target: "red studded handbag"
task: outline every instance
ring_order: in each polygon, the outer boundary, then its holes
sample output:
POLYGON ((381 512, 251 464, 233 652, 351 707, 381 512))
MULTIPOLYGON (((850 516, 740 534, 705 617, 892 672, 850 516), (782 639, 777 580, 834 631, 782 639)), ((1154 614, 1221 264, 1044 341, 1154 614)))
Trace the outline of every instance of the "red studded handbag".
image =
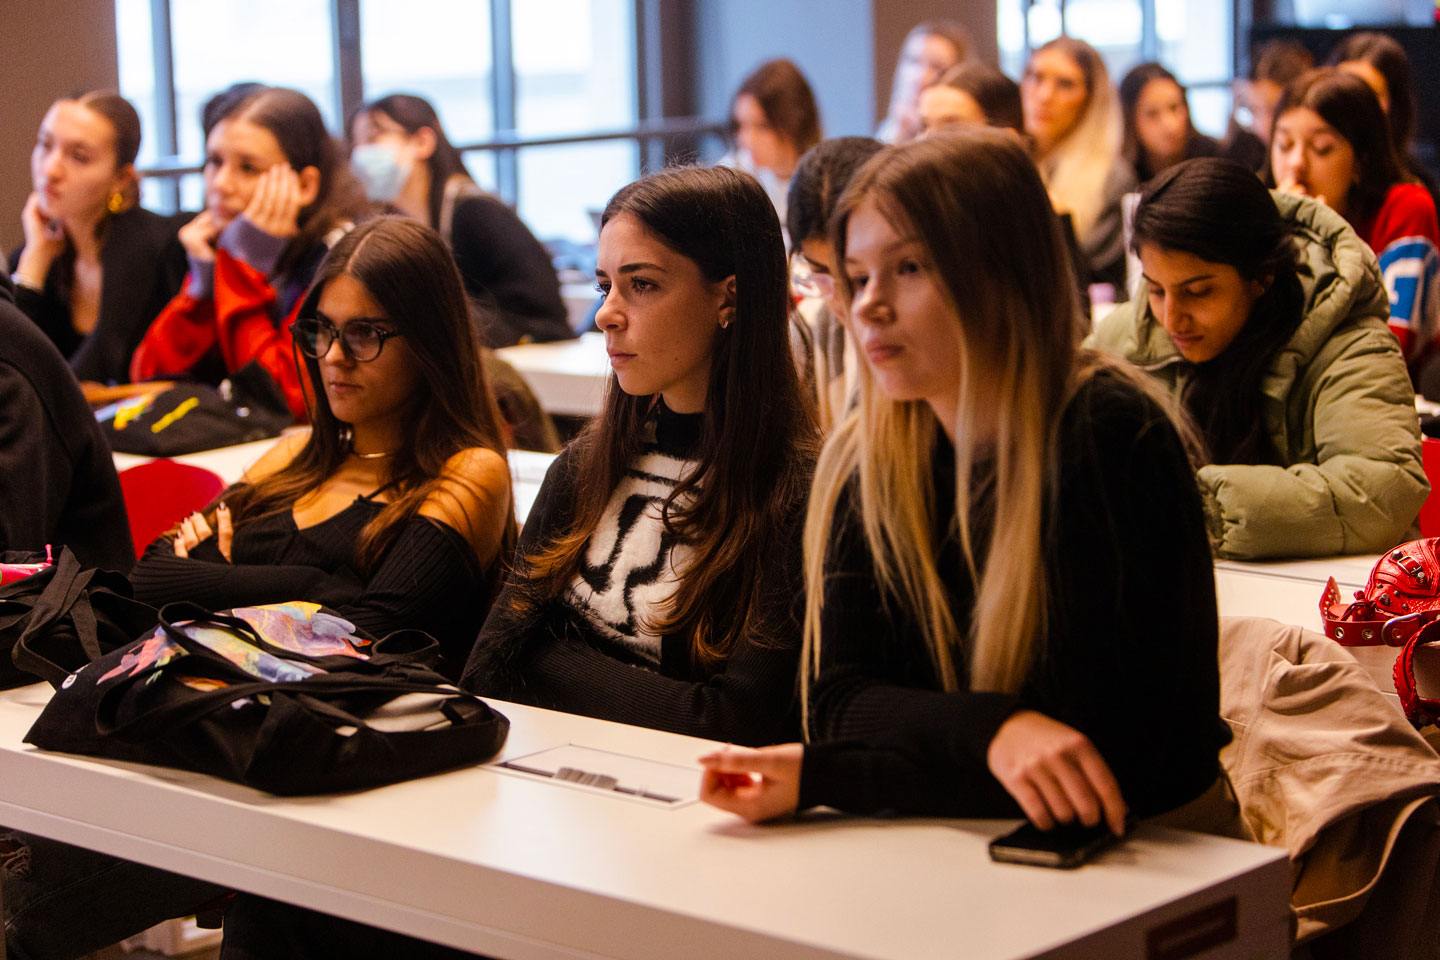
POLYGON ((1440 538, 1429 538, 1402 544, 1383 555, 1372 570, 1364 590, 1356 592, 1354 601, 1346 604, 1333 577, 1329 579, 1319 607, 1327 636, 1346 646, 1385 645, 1401 648, 1394 663, 1393 678, 1405 715, 1417 728, 1440 720, 1440 700, 1419 695, 1416 679, 1416 659, 1422 653, 1428 660, 1440 653, 1440 572, 1440 538))
POLYGON ((1333 577, 1329 579, 1319 606, 1326 634, 1342 645, 1353 646, 1381 645, 1403 646, 1426 624, 1440 617, 1440 538, 1430 538, 1405 543, 1385 553, 1372 570, 1364 590, 1357 591, 1353 602, 1345 603, 1333 577))

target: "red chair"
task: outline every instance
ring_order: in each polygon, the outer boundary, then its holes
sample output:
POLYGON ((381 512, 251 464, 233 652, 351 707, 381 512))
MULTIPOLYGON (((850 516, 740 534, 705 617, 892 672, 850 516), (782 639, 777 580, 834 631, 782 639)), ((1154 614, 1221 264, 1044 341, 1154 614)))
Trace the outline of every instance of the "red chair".
POLYGON ((133 540, 138 558, 154 539, 190 514, 208 505, 227 486, 222 478, 210 470, 161 458, 123 470, 119 476, 133 540))

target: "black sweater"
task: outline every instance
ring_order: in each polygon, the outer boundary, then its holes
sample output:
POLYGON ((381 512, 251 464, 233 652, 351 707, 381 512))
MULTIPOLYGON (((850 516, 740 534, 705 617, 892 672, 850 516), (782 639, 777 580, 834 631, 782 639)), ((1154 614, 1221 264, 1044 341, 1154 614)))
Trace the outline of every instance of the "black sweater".
POLYGON ((110 448, 63 357, 41 331, 14 305, 8 276, 0 275, 0 551, 42 551, 48 545, 69 546, 83 565, 128 572, 135 559, 125 507, 110 448))
MULTIPOLYGON (((179 290, 187 268, 185 255, 177 237, 178 228, 192 216, 165 217, 137 207, 110 218, 101 257, 103 279, 97 324, 87 337, 74 330, 69 303, 74 254, 68 252, 56 260, 46 278, 43 292, 21 287, 15 292, 18 306, 41 328, 68 360, 78 379, 105 383, 128 382, 131 356, 152 322, 179 290)), ((11 267, 18 263, 23 246, 11 253, 11 267)))
POLYGON ((232 563, 225 562, 212 536, 185 558, 174 556, 172 540, 163 536, 150 545, 130 576, 138 598, 155 605, 186 599, 212 609, 301 600, 324 604, 375 638, 403 628, 421 629, 440 641, 440 671, 456 677, 493 596, 493 574, 480 574, 471 547, 454 528, 421 516, 409 519, 368 579, 355 572, 354 549, 362 529, 384 506, 362 496, 340 513, 317 524, 298 530, 289 510, 237 525, 232 543, 232 563))
MULTIPOLYGON (((1110 374, 1100 373, 1080 391, 1063 416, 1059 441, 1058 499, 1047 511, 1048 626, 1029 678, 1018 695, 968 692, 943 693, 915 621, 882 594, 851 499, 840 497, 827 567, 822 625, 822 665, 811 694, 813 743, 805 749, 800 805, 826 804, 855 812, 975 816, 1021 816, 1021 810, 987 769, 986 750, 1001 724, 1019 709, 1035 709, 1089 736, 1113 771, 1131 811, 1143 817, 1178 807, 1202 793, 1220 773, 1218 752, 1230 736, 1219 716, 1218 629, 1212 564, 1194 475, 1173 429, 1149 400, 1110 374)), ((960 556, 951 507, 936 526, 943 542, 937 562, 962 637, 971 621, 975 590, 960 556)), ((942 439, 935 473, 936 503, 953 503, 953 449, 942 439)), ((991 525, 977 515, 982 542, 991 525)))
POLYGON ((550 341, 573 338, 555 269, 546 250, 514 212, 500 199, 482 193, 459 197, 455 204, 451 224, 451 247, 466 290, 479 306, 479 322, 484 344, 495 349, 523 341, 550 341))
MULTIPOLYGON (((803 504, 796 503, 784 528, 753 549, 765 551, 767 591, 759 619, 763 635, 745 637, 720 668, 706 672, 692 663, 688 637, 672 634, 662 637, 658 668, 642 665, 562 598, 550 599, 523 613, 514 608, 524 583, 523 558, 500 595, 476 643, 461 684, 474 692, 562 711, 717 740, 756 745, 793 740, 800 734, 795 689, 803 598, 801 563, 803 504)), ((521 535, 518 556, 525 557, 570 528, 578 476, 573 444, 552 463, 521 535)), ((682 416, 662 410, 656 446, 673 456, 686 456, 698 434, 698 415, 682 416)), ((723 619, 742 615, 736 611, 724 611, 723 619)))

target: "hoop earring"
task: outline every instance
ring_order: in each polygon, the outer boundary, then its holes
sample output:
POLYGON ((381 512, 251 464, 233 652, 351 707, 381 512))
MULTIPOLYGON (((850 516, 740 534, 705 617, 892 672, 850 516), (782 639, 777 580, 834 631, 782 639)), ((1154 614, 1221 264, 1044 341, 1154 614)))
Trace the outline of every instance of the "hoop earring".
POLYGON ((353 428, 348 424, 342 423, 339 430, 339 442, 341 449, 347 452, 351 450, 353 442, 353 428))
POLYGON ((125 204, 125 197, 118 191, 111 194, 107 200, 106 207, 111 214, 117 214, 121 212, 125 204))

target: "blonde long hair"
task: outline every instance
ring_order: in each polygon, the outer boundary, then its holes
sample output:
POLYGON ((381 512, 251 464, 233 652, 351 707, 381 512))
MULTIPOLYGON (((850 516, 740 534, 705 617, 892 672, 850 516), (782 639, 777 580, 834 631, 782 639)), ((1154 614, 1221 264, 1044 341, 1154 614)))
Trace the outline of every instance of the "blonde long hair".
POLYGON ((1102 58, 1094 48, 1082 40, 1062 35, 1036 50, 1036 56, 1051 50, 1064 54, 1082 70, 1087 90, 1087 102, 1074 128, 1037 162, 1046 187, 1055 205, 1071 212, 1077 237, 1083 242, 1098 220, 1105 203, 1105 183, 1120 156, 1124 133, 1124 121, 1118 98, 1102 58))
MULTIPOLYGON (((954 500, 962 557, 976 583, 976 601, 967 634, 960 635, 935 560, 940 547, 932 533, 940 504, 933 502, 931 452, 941 425, 924 401, 892 401, 879 389, 866 363, 859 370, 859 403, 834 430, 819 459, 805 528, 806 607, 801 701, 808 705, 810 683, 819 670, 825 566, 838 500, 848 485, 883 592, 915 616, 943 688, 1015 692, 1023 685, 1045 632, 1048 589, 1044 552, 1046 507, 1056 493, 1057 435, 1062 414, 1074 391, 1098 369, 1116 365, 1078 347, 1080 312, 1068 256, 1053 209, 1034 165, 1018 142, 999 131, 976 129, 886 149, 861 169, 841 199, 831 226, 837 264, 845 263, 847 222, 862 204, 873 203, 897 231, 924 244, 939 289, 961 319, 958 421, 954 426, 956 478, 954 500), (970 525, 972 464, 993 454, 995 529, 978 571, 970 525), (974 437, 994 437, 981 450, 974 437)), ((843 270, 839 279, 846 300, 854 295, 843 270)), ((1121 370, 1121 377, 1141 385, 1146 377, 1121 370)), ((1160 399, 1158 387, 1141 387, 1160 399)))

